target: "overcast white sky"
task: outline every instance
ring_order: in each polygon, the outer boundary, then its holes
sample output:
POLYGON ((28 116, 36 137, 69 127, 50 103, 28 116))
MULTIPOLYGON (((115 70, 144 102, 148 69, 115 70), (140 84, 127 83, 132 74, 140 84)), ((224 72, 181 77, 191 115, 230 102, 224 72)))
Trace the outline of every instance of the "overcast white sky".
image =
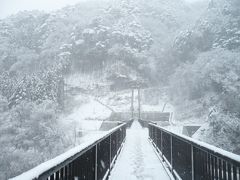
POLYGON ((19 12, 17 11, 28 10, 33 10, 35 9, 49 11, 61 8, 67 5, 75 4, 79 2, 80 1, 85 1, 83 0, 0 0, 0 18, 3 18, 7 16, 19 12))
MULTIPOLYGON (((63 7, 67 5, 71 5, 76 3, 80 1, 88 1, 86 0, 0 0, 0 18, 4 18, 9 15, 16 13, 19 11, 26 10, 33 10, 35 9, 47 11, 55 10, 63 7)), ((199 1, 197 0, 184 0, 189 2, 194 1, 199 1)))

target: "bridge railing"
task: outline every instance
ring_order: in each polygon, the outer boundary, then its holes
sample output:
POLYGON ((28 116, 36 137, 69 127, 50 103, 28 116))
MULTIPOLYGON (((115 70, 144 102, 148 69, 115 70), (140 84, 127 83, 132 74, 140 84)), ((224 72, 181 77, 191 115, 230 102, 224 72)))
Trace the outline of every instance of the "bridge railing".
POLYGON ((170 171, 176 179, 191 180, 240 180, 240 156, 234 154, 223 150, 213 146, 191 138, 183 135, 174 133, 164 128, 160 127, 153 123, 149 123, 149 136, 163 161, 165 161, 170 171))
POLYGON ((149 121, 141 119, 138 120, 141 126, 147 128, 149 123, 152 123, 150 122, 155 123, 165 123, 163 122, 168 123, 169 123, 169 119, 170 117, 167 119, 161 119, 157 121, 149 121))
POLYGON ((127 127, 130 128, 132 125, 134 120, 132 119, 129 121, 125 123, 127 123, 127 127))
POLYGON ((140 119, 138 120, 141 126, 144 127, 148 127, 149 121, 145 121, 145 120, 140 119))
POLYGON ((89 140, 89 142, 78 147, 74 148, 63 154, 32 169, 12 179, 13 180, 76 180, 101 180, 107 178, 112 167, 120 151, 126 136, 126 128, 128 124, 124 123, 109 131, 96 140, 89 140))

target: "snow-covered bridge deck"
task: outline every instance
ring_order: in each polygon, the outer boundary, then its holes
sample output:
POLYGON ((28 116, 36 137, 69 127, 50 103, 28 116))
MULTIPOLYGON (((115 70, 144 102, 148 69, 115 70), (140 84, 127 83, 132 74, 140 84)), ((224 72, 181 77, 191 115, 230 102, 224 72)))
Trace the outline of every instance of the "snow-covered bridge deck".
POLYGON ((126 142, 121 153, 120 154, 112 171, 109 179, 112 180, 160 180, 158 179, 164 180, 168 180, 170 179, 163 166, 154 151, 153 148, 148 139, 148 130, 141 127, 138 121, 134 121, 130 129, 127 130, 126 142))
POLYGON ((28 171, 17 177, 12 180, 91 180, 100 180, 108 178, 111 180, 165 180, 171 179, 196 180, 240 180, 240 156, 226 151, 183 135, 172 132, 154 123, 148 123, 148 128, 141 128, 139 121, 134 121, 130 129, 126 127, 131 125, 132 121, 120 124, 116 127, 104 133, 96 139, 95 138, 86 143, 76 147, 63 154, 36 167, 28 171))

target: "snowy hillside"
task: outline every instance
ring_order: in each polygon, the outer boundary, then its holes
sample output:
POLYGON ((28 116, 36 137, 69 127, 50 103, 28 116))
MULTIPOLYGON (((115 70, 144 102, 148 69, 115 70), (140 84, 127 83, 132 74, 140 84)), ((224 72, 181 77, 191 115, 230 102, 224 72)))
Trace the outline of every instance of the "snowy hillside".
POLYGON ((239 50, 240 46, 240 39, 239 32, 240 28, 239 19, 239 10, 240 6, 238 1, 232 0, 228 1, 223 0, 219 1, 213 1, 209 5, 207 10, 197 22, 194 27, 184 31, 176 38, 171 51, 173 59, 171 66, 176 68, 174 73, 170 77, 169 95, 175 107, 176 113, 176 119, 181 122, 191 122, 202 123, 203 127, 199 131, 195 137, 206 142, 236 153, 240 153, 239 148, 239 126, 240 122, 239 117, 239 100, 240 58, 239 50))

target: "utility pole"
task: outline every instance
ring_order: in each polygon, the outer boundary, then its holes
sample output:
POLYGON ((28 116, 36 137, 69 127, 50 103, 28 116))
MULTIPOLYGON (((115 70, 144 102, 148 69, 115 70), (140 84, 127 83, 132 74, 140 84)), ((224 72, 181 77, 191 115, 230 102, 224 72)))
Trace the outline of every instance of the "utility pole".
POLYGON ((131 104, 131 115, 133 121, 134 118, 134 88, 132 88, 131 91, 132 91, 131 104))
POLYGON ((140 88, 138 88, 138 119, 141 120, 141 97, 139 96, 141 96, 140 92, 140 88))

